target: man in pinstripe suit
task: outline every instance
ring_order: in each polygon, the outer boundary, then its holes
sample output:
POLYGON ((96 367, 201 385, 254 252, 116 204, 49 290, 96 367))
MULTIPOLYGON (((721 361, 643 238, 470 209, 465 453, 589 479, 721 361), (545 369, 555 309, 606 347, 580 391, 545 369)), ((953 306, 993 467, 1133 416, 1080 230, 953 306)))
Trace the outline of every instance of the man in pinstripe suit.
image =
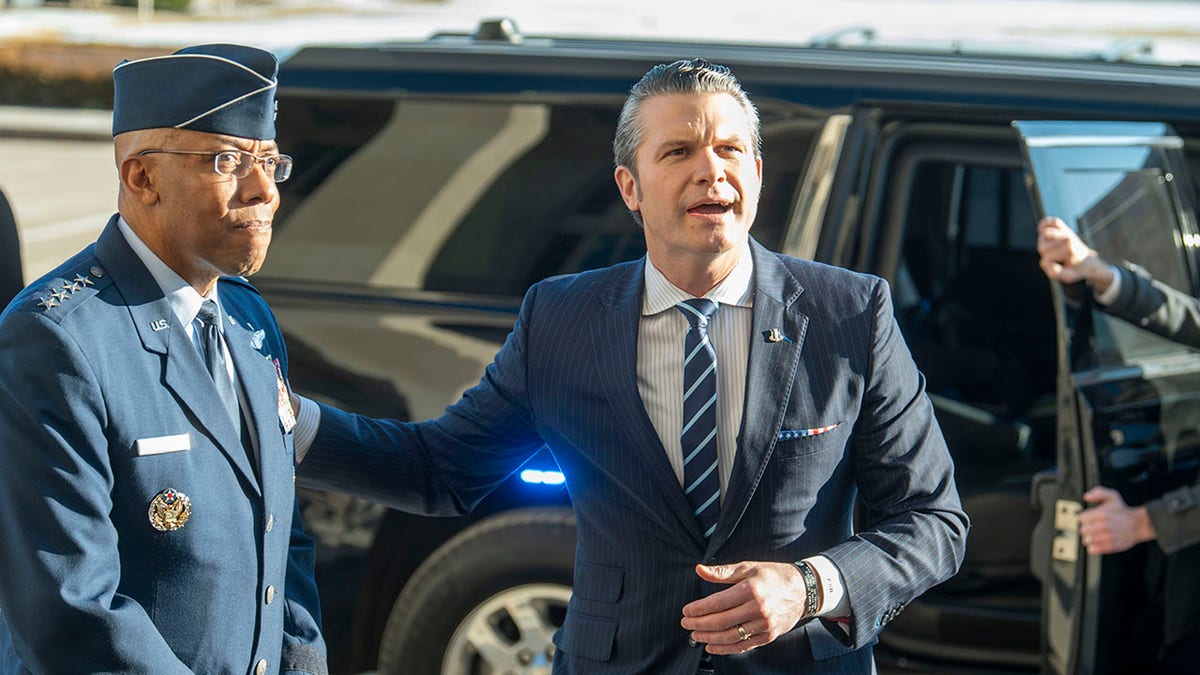
POLYGON ((874 669, 871 648, 880 630, 913 598, 956 572, 963 556, 967 523, 954 486, 953 467, 919 375, 894 322, 888 286, 880 279, 771 253, 748 237, 757 209, 762 167, 757 112, 728 69, 699 59, 656 66, 631 89, 614 142, 617 188, 646 237, 648 258, 601 270, 546 280, 529 289, 513 331, 481 381, 439 419, 417 424, 368 419, 302 400, 299 445, 316 433, 300 471, 303 484, 348 491, 419 513, 464 513, 546 443, 567 477, 579 528, 574 590, 564 626, 556 636, 555 673, 869 673, 874 669), (860 497, 865 508, 860 530, 854 530, 853 508, 860 497))

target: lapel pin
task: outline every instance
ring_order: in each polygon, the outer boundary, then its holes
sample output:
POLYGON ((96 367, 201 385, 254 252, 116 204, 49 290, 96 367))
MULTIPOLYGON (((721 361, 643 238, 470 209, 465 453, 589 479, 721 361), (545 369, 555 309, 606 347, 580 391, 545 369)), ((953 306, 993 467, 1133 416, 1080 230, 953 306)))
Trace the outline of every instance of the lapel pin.
POLYGON ((168 320, 160 318, 151 322, 150 325, 151 329, 156 332, 168 329, 169 325, 168 320))
POLYGON ((152 499, 148 510, 148 514, 151 524, 156 530, 165 532, 177 530, 183 527, 191 516, 191 501, 184 493, 169 488, 163 490, 152 499))
POLYGON ((763 332, 764 340, 769 343, 788 342, 792 342, 792 339, 782 334, 782 332, 777 328, 773 328, 763 332))

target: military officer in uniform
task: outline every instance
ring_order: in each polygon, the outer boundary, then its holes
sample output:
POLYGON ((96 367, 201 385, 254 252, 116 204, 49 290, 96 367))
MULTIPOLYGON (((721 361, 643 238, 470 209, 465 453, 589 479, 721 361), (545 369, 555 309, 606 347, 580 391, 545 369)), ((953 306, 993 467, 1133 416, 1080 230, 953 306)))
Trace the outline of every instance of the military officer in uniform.
POLYGON ((115 68, 114 142, 119 179, 118 210, 95 243, 22 291, 0 317, 0 540, 0 670, 4 673, 241 673, 326 673, 313 570, 313 542, 302 532, 295 505, 293 419, 287 400, 287 360, 281 333, 266 303, 245 278, 259 269, 265 255, 279 198, 276 183, 289 177, 291 161, 273 141, 277 61, 269 52, 237 45, 202 45, 167 56, 124 62, 115 68))

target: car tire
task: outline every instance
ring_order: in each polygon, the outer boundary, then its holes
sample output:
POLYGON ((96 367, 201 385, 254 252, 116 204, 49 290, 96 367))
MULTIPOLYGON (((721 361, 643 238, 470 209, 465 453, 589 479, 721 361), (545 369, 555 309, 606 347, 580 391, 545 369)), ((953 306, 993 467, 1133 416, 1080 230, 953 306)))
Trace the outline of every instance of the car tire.
POLYGON ((488 675, 511 672, 526 675, 549 674, 555 645, 549 640, 564 620, 571 587, 576 534, 574 516, 570 508, 531 508, 504 512, 485 519, 455 536, 431 555, 412 576, 393 605, 380 642, 379 675, 488 675))

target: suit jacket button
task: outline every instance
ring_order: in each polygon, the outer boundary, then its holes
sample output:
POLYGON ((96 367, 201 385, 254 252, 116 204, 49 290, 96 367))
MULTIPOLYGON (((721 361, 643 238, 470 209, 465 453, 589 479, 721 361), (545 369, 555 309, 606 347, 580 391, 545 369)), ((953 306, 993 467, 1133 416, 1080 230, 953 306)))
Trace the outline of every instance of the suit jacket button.
POLYGON ((260 659, 257 663, 255 669, 255 675, 265 675, 268 665, 266 659, 260 659))
POLYGON ((690 637, 689 636, 688 641, 689 647, 696 647, 698 644, 696 640, 690 637))
POLYGON ((273 585, 269 585, 266 589, 265 594, 265 601, 268 605, 272 603, 276 595, 276 591, 273 585))

